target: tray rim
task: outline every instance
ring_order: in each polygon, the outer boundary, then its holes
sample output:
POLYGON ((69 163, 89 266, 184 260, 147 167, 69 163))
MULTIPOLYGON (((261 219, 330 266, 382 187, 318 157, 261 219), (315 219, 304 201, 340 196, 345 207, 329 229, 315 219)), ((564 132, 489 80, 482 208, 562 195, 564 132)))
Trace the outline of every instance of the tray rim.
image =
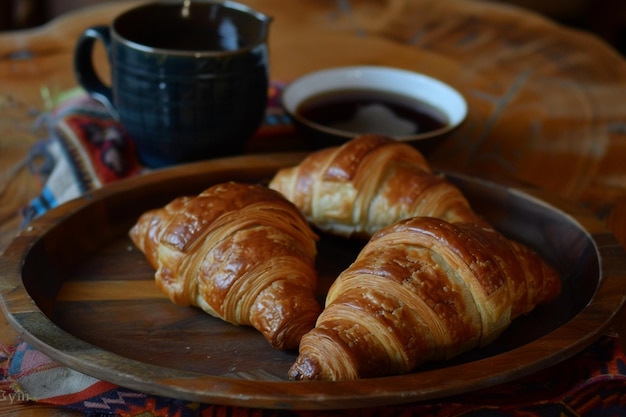
MULTIPOLYGON (((614 259, 626 259, 624 248, 597 218, 575 204, 528 185, 505 185, 508 189, 562 214, 584 231, 594 246, 599 259, 601 279, 597 290, 585 308, 565 324, 528 344, 513 350, 527 354, 524 361, 505 368, 500 364, 511 351, 448 368, 456 373, 483 364, 485 372, 472 380, 464 379, 461 383, 451 379, 446 385, 425 389, 424 384, 443 370, 437 369, 396 376, 351 381, 331 382, 254 381, 182 371, 128 359, 90 344, 61 329, 41 311, 22 283, 22 263, 35 243, 59 223, 95 203, 113 195, 131 190, 143 182, 157 182, 163 178, 194 176, 199 173, 224 172, 251 161, 271 167, 292 165, 301 160, 305 153, 276 153, 260 155, 223 158, 157 170, 103 187, 53 209, 36 219, 15 238, 0 258, 0 270, 6 271, 4 282, 0 288, 0 305, 9 322, 26 341, 53 359, 77 371, 123 386, 150 394, 167 396, 179 399, 228 405, 280 409, 334 409, 397 404, 439 398, 485 388, 530 374, 556 364, 576 354, 597 340, 610 326, 626 301, 626 262, 609 263, 614 259), (535 344, 548 343, 550 338, 570 338, 569 328, 574 328, 581 337, 570 342, 566 349, 550 352, 529 348, 535 344), (393 381, 395 386, 404 388, 388 389, 388 383, 393 381), (125 363, 124 370, 111 365, 125 363), (163 372, 171 374, 171 378, 162 378, 163 372), (132 371, 141 368, 141 377, 132 371), (589 317, 596 317, 595 321, 585 321, 589 317)), ((490 180, 455 172, 458 177, 480 181, 492 186, 503 186, 490 180)))

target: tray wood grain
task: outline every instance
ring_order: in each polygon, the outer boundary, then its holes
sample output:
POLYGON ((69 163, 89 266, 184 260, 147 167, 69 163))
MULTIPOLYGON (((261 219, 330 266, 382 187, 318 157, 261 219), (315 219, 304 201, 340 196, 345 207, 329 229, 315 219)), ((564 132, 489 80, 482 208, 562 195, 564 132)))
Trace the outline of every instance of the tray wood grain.
MULTIPOLYGON (((503 185, 456 173, 445 174, 467 195, 475 209, 508 236, 529 244, 559 271, 564 281, 564 290, 559 299, 519 319, 491 346, 469 352, 445 363, 430 363, 407 375, 347 382, 290 382, 285 376, 297 353, 274 350, 254 329, 227 324, 191 307, 175 306, 154 287, 153 271, 126 234, 143 210, 163 205, 178 195, 192 195, 217 182, 234 181, 265 183, 279 168, 297 163, 304 154, 269 154, 221 159, 161 170, 114 184, 56 208, 35 221, 14 240, 0 260, 0 268, 6 275, 1 288, 2 306, 11 324, 33 345, 60 362, 81 372, 144 392, 197 401, 268 408, 297 409, 328 409, 405 403, 461 393, 508 381, 560 362, 588 346, 608 328, 623 305, 626 292, 626 258, 623 247, 592 215, 573 204, 530 187, 503 185)), ((354 259, 362 243, 322 235, 319 246, 320 300, 335 276, 354 259)))

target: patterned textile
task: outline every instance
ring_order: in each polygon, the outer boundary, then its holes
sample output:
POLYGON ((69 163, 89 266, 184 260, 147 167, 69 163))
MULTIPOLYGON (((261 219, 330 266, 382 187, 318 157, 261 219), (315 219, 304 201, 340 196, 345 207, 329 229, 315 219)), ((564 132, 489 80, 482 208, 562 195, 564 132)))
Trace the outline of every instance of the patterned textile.
POLYGON ((144 394, 89 377, 60 365, 24 343, 4 348, 1 353, 3 361, 0 377, 1 400, 37 401, 83 411, 88 416, 145 417, 169 416, 188 417, 286 417, 341 416, 402 417, 407 416, 436 417, 618 417, 626 415, 626 357, 615 335, 607 335, 576 356, 558 365, 522 379, 479 391, 446 399, 413 404, 362 409, 316 411, 304 410, 268 410, 197 403, 144 394))
MULTIPOLYGON (((23 341, 9 347, 0 345, 0 401, 36 401, 82 411, 87 416, 170 417, 205 416, 253 417, 366 416, 394 417, 407 416, 440 417, 527 417, 626 416, 626 358, 616 335, 606 335, 586 350, 554 367, 518 380, 480 391, 445 399, 413 404, 349 410, 310 411, 298 410, 268 410, 197 403, 144 394, 87 376, 53 361, 23 341)), ((50 208, 104 185, 146 171, 135 157, 132 141, 99 105, 79 92, 63 103, 46 119, 50 127, 50 138, 33 149, 31 168, 39 174, 43 185, 41 194, 24 211, 25 224, 50 208)), ((281 84, 274 83, 265 123, 257 135, 273 135, 290 132, 292 128, 281 110, 278 100, 281 84)))
MULTIPOLYGON (((65 99, 61 102, 53 113, 46 116, 43 121, 49 126, 50 133, 47 140, 36 145, 31 151, 29 165, 32 171, 36 172, 44 185, 41 193, 24 211, 24 223, 26 224, 49 209, 79 196, 88 191, 96 189, 115 181, 138 174, 147 170, 136 157, 134 144, 118 123, 113 120, 102 105, 86 96, 81 89, 64 95, 65 99)), ((257 133, 257 141, 269 135, 289 135, 293 129, 288 118, 281 109, 279 98, 283 83, 273 82, 270 87, 268 106, 263 124, 257 133)))

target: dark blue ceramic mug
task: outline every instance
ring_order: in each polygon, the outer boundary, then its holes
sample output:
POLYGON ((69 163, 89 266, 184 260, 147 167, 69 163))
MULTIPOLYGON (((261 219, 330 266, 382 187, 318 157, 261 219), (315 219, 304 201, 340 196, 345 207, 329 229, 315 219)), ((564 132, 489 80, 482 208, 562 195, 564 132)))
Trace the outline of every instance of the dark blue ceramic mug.
POLYGON ((104 104, 135 141, 140 159, 149 167, 158 167, 239 153, 261 124, 267 103, 269 77, 267 39, 271 18, 242 4, 225 0, 177 0, 145 4, 132 9, 115 18, 110 26, 97 26, 87 29, 80 38, 75 49, 74 66, 78 82, 91 96, 104 104), (106 48, 111 69, 111 85, 102 81, 93 65, 93 49, 96 41, 101 41, 106 48))

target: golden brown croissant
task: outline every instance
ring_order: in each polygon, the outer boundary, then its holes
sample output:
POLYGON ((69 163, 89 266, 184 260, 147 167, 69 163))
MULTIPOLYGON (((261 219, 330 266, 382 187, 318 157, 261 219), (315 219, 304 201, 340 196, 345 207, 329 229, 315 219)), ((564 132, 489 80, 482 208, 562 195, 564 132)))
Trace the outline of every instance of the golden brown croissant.
POLYGON ((537 304, 550 301, 558 295, 561 284, 558 275, 532 250, 503 236, 491 228, 473 224, 453 224, 440 219, 421 217, 404 220, 380 231, 365 246, 354 263, 339 276, 328 292, 326 306, 313 329, 301 339, 299 356, 288 373, 292 379, 344 380, 407 373, 423 362, 450 358, 460 353, 492 342, 515 318, 532 310, 537 304))
POLYGON ((451 222, 474 222, 486 224, 472 209, 461 191, 442 176, 433 174, 421 153, 411 146, 381 135, 362 135, 339 147, 328 148, 312 153, 298 165, 279 170, 268 186, 280 192, 296 205, 310 222, 321 230, 344 236, 352 235, 369 237, 382 227, 390 225, 401 219, 418 216, 439 217, 451 222))
POLYGON ((301 336, 313 327, 321 308, 315 297, 317 277, 314 263, 317 237, 294 205, 278 193, 266 187, 231 182, 214 186, 193 197, 180 197, 161 208, 144 213, 128 234, 156 270, 155 279, 159 288, 176 304, 197 306, 212 315, 237 325, 251 325, 262 333, 272 346, 282 349, 297 348, 301 336))

